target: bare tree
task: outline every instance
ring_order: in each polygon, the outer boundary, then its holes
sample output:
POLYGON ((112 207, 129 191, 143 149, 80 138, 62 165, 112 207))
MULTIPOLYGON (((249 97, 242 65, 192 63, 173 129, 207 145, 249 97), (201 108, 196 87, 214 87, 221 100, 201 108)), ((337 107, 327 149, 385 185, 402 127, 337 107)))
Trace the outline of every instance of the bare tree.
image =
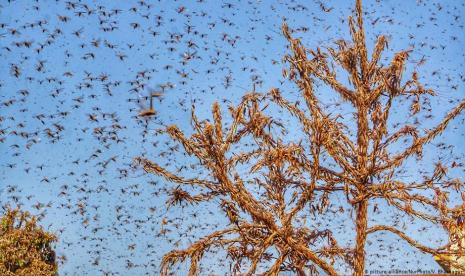
POLYGON ((354 275, 363 275, 365 269, 366 243, 369 235, 379 231, 389 231, 419 250, 433 255, 444 254, 464 254, 464 246, 450 252, 450 243, 437 249, 421 244, 394 225, 368 225, 369 203, 380 199, 404 214, 441 226, 448 230, 458 227, 456 217, 465 214, 465 205, 455 209, 449 208, 448 190, 463 194, 463 184, 460 180, 446 181, 447 165, 438 163, 431 175, 417 182, 407 183, 397 178, 401 166, 412 157, 422 158, 423 147, 444 131, 447 126, 465 107, 465 99, 454 108, 432 129, 422 131, 421 125, 409 125, 402 121, 396 130, 387 126, 395 100, 412 101, 410 112, 414 115, 422 111, 422 98, 434 96, 434 92, 420 85, 416 71, 407 81, 403 74, 409 55, 409 50, 396 53, 388 66, 379 62, 387 43, 386 36, 379 36, 369 58, 363 26, 361 0, 356 0, 355 18, 349 17, 349 28, 352 41, 338 40, 334 48, 310 50, 305 48, 299 39, 292 38, 288 25, 283 24, 282 31, 289 43, 292 53, 283 57, 289 66, 283 74, 299 87, 305 107, 286 100, 277 88, 263 94, 252 92, 245 95, 238 106, 229 106, 230 120, 225 124, 218 102, 212 106, 213 123, 207 120, 200 121, 192 110, 192 124, 194 132, 189 138, 176 126, 167 127, 166 132, 173 140, 181 144, 187 154, 196 158, 199 162, 203 177, 188 178, 171 172, 154 162, 142 157, 136 159, 146 171, 162 177, 178 186, 170 190, 170 204, 195 203, 216 199, 229 222, 229 227, 215 231, 183 250, 174 250, 163 256, 161 274, 166 275, 175 263, 189 258, 191 263, 189 275, 198 274, 199 262, 206 251, 212 248, 225 248, 231 263, 232 273, 255 274, 259 266, 266 267, 266 275, 276 275, 281 271, 293 271, 301 275, 308 272, 317 273, 317 268, 331 275, 338 275, 338 270, 335 261, 342 261, 352 268, 354 275), (342 192, 354 214, 354 247, 341 246, 330 229, 324 229, 311 222, 316 217, 326 216, 330 202, 330 195, 342 192), (354 111, 352 122, 344 123, 340 114, 328 113, 314 89, 316 81, 323 83, 354 111), (305 136, 298 142, 288 142, 279 135, 287 131, 280 120, 267 112, 270 105, 287 112, 296 120, 305 136), (336 74, 342 71, 349 75, 348 85, 339 81, 336 74), (416 206, 426 206, 425 211, 416 206))

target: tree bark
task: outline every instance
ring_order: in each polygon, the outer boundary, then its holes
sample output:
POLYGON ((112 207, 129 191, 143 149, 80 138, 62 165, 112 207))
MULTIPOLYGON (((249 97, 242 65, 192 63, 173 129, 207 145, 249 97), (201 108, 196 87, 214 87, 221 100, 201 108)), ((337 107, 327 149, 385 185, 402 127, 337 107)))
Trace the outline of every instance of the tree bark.
POLYGON ((364 200, 357 204, 356 209, 356 239, 354 265, 354 276, 363 276, 365 268, 365 248, 367 233, 367 215, 368 201, 364 200))

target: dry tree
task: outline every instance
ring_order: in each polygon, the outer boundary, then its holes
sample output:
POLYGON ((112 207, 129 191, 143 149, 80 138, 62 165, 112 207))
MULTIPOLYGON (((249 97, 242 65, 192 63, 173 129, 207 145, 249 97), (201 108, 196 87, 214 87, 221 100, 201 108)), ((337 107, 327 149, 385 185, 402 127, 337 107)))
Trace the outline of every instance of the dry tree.
POLYGON ((35 275, 46 276, 57 275, 57 265, 54 251, 51 245, 57 240, 55 236, 45 231, 37 224, 37 220, 27 212, 20 211, 19 209, 14 209, 6 208, 4 214, 0 219, 0 274, 5 276, 22 275, 35 275))
MULTIPOLYGON (((227 125, 217 102, 212 105, 213 122, 198 119, 193 108, 191 122, 194 133, 188 137, 175 125, 167 127, 166 132, 172 140, 181 144, 187 154, 198 160, 203 176, 187 178, 179 173, 173 173, 154 162, 143 157, 136 158, 146 172, 160 176, 177 185, 170 193, 169 204, 196 203, 215 200, 219 205, 217 212, 223 212, 229 223, 229 227, 214 232, 193 243, 187 249, 171 251, 163 257, 161 268, 162 275, 166 275, 175 263, 190 259, 190 275, 198 274, 200 261, 206 252, 213 248, 224 249, 229 259, 232 273, 250 275, 263 271, 268 275, 277 275, 281 271, 292 271, 300 275, 322 271, 331 275, 338 275, 337 260, 349 266, 355 275, 363 275, 365 270, 366 244, 370 235, 380 231, 388 231, 417 249, 435 256, 446 253, 460 255, 465 248, 450 249, 450 243, 438 248, 421 244, 394 225, 368 225, 369 205, 375 200, 382 200, 388 206, 407 216, 420 219, 451 231, 455 227, 462 227, 456 218, 464 215, 465 204, 454 209, 449 207, 448 191, 453 190, 464 197, 462 181, 444 182, 447 172, 447 165, 438 163, 431 175, 419 181, 408 183, 398 178, 400 167, 414 157, 421 159, 424 147, 432 142, 465 107, 464 99, 434 127, 424 131, 418 126, 401 122, 398 130, 388 127, 396 101, 411 101, 410 111, 413 116, 422 110, 422 98, 434 96, 434 92, 420 84, 416 71, 407 81, 404 73, 410 50, 395 53, 389 65, 381 65, 381 56, 387 44, 386 36, 378 36, 370 57, 368 53, 363 25, 361 0, 356 0, 355 18, 349 17, 349 28, 352 41, 338 40, 334 48, 310 50, 304 47, 299 39, 292 38, 288 25, 283 23, 282 30, 292 52, 283 59, 290 67, 282 72, 289 80, 297 85, 305 106, 286 100, 276 87, 267 93, 251 92, 242 97, 241 104, 228 106, 230 117, 227 125), (326 217, 332 194, 341 194, 354 215, 353 246, 342 246, 330 229, 314 223, 316 217, 326 217), (353 110, 353 122, 344 123, 340 115, 328 113, 315 90, 315 82, 323 83, 353 110), (289 113, 297 122, 304 136, 300 141, 289 141, 280 136, 286 129, 280 120, 266 112, 270 105, 289 113), (349 78, 348 85, 339 81, 336 74, 343 70, 349 78)), ((452 262, 452 266, 463 269, 458 262, 452 262)))

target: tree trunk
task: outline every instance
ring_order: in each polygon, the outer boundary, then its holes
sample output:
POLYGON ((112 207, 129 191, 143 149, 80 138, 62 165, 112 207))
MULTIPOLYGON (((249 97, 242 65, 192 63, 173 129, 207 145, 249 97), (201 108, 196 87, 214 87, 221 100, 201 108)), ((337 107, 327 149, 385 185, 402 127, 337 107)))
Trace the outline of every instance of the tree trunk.
POLYGON ((363 276, 365 268, 365 247, 367 232, 366 234, 367 226, 367 215, 368 201, 364 200, 357 204, 356 209, 356 243, 355 247, 354 270, 354 276, 363 276))

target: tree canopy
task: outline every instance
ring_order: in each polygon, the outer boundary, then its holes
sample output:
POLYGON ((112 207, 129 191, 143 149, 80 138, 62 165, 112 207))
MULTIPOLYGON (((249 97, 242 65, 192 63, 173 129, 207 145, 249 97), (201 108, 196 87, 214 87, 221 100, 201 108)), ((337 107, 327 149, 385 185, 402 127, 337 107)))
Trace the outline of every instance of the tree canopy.
POLYGON ((4 215, 0 219, 0 274, 5 276, 12 275, 48 275, 57 275, 57 265, 53 248, 53 243, 57 241, 56 236, 43 230, 37 223, 36 218, 27 212, 20 211, 19 209, 6 209, 4 215))

